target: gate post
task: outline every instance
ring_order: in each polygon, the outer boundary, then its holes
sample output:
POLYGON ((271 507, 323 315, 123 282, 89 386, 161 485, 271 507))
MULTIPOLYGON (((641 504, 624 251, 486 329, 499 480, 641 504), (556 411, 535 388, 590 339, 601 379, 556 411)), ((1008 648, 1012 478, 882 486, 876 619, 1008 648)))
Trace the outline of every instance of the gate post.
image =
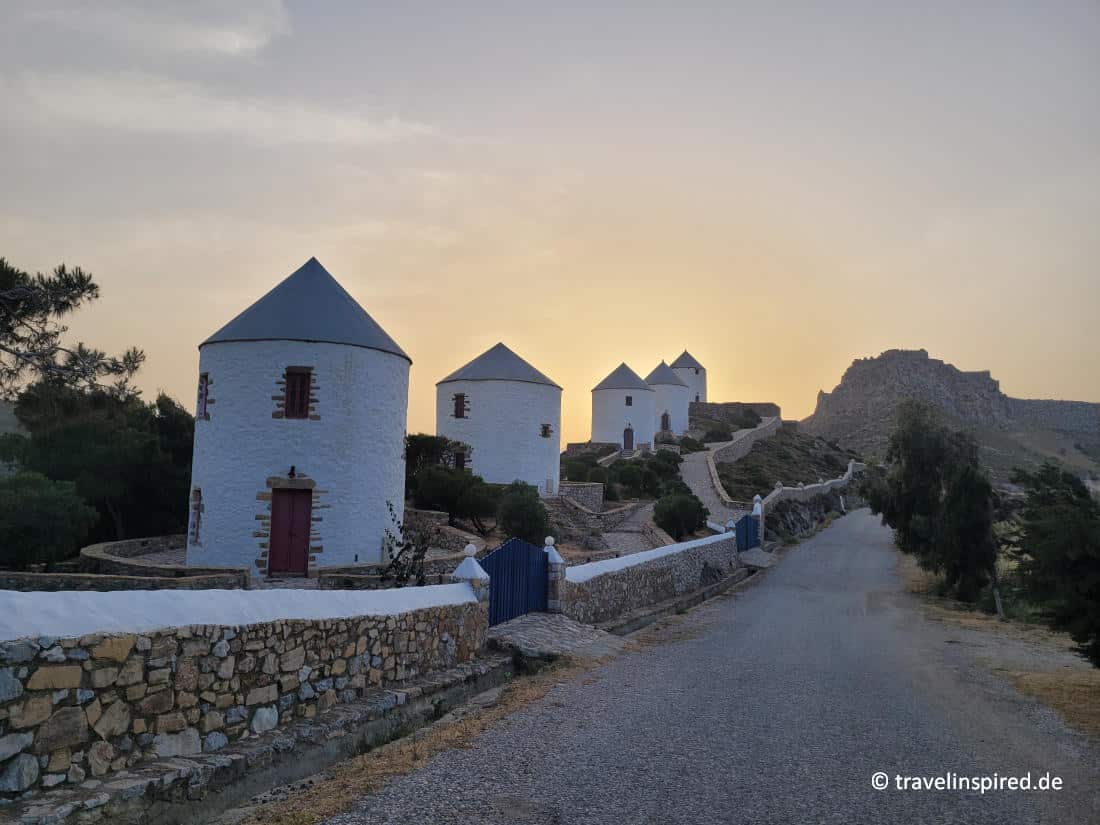
POLYGON ((488 604, 490 593, 490 576, 478 562, 475 557, 477 550, 476 546, 470 542, 465 549, 466 557, 452 573, 450 577, 452 581, 469 583, 477 597, 479 603, 488 604))
POLYGON ((565 572, 567 564, 554 547, 554 540, 553 536, 546 536, 544 551, 547 555, 547 613, 563 613, 561 597, 561 584, 565 577, 565 572))
POLYGON ((763 505, 761 497, 758 494, 754 496, 752 515, 757 525, 757 529, 758 545, 763 549, 764 541, 764 535, 765 519, 763 511, 763 505))

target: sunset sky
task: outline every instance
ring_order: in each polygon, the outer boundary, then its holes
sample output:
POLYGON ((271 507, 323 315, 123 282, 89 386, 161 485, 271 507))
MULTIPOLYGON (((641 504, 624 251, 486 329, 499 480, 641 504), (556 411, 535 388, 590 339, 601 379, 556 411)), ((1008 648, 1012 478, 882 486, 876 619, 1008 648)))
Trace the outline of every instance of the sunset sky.
POLYGON ((110 351, 140 345, 149 357, 138 382, 149 397, 161 388, 193 407, 198 343, 314 254, 413 358, 408 430, 434 431, 434 382, 500 340, 563 385, 563 441, 588 438, 591 388, 623 359, 642 374, 687 348, 708 368, 710 400, 776 401, 789 419, 812 413, 817 390, 832 388, 853 358, 918 346, 964 369, 990 369, 1009 395, 1100 401, 1100 5, 1096 2, 535 3, 187 2, 5 0, 0 15, 0 253, 20 268, 45 271, 64 260, 95 273, 103 299, 73 318, 73 338, 110 351))

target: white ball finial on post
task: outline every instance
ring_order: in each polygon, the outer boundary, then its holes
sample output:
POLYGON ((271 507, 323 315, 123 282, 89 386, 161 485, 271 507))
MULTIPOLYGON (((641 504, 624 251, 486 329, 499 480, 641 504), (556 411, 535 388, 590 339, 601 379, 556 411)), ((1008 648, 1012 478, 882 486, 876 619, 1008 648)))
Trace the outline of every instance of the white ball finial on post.
POLYGON ((464 549, 464 555, 467 557, 472 557, 476 556, 477 550, 476 545, 471 542, 466 545, 464 549))

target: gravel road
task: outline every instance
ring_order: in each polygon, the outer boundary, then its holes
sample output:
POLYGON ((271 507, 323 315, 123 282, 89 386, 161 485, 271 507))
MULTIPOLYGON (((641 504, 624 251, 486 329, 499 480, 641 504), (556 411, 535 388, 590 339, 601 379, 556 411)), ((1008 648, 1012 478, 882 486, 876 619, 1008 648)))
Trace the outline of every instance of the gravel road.
POLYGON ((1100 823, 1100 749, 1066 727, 1054 713, 1025 698, 979 661, 981 641, 960 638, 962 630, 924 619, 915 598, 902 592, 887 531, 862 510, 795 548, 757 583, 674 619, 654 636, 663 638, 564 683, 481 736, 472 749, 443 753, 416 773, 396 780, 329 824, 392 823, 862 823, 1100 823), (892 775, 1015 775, 1051 773, 1064 779, 1063 791, 995 791, 989 792, 872 790, 871 775, 880 770, 892 775))

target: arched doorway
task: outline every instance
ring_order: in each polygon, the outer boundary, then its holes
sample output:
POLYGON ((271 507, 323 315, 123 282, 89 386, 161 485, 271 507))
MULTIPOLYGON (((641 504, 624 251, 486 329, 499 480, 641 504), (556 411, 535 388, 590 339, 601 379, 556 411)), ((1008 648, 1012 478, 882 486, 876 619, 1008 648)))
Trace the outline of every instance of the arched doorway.
POLYGON ((623 450, 634 450, 634 432, 632 427, 628 425, 624 430, 623 435, 623 450))
POLYGON ((664 432, 671 431, 671 418, 669 413, 666 411, 661 415, 660 424, 660 430, 664 432))

